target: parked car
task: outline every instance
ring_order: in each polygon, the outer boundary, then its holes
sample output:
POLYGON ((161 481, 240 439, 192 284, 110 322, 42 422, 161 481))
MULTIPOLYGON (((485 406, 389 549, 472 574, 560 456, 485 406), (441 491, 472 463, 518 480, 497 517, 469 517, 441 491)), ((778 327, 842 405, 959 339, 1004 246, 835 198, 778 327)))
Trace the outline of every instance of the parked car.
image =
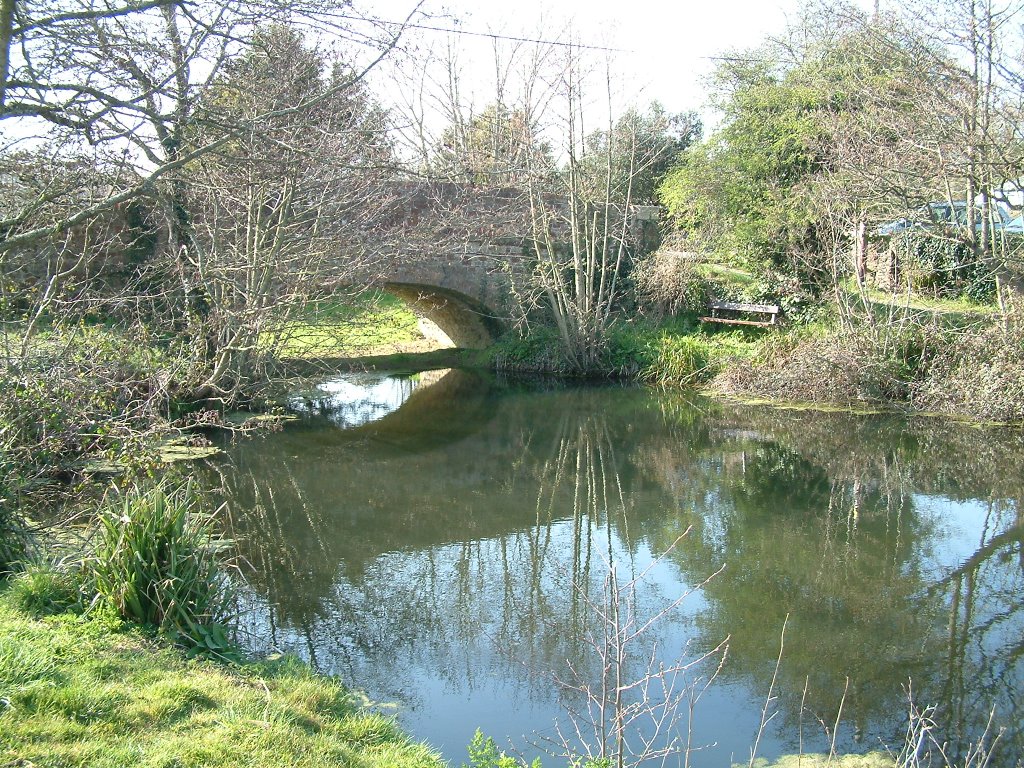
POLYGON ((1024 234, 1024 215, 1019 214, 1006 222, 1001 228, 1001 232, 1008 234, 1024 234))
MULTIPOLYGON (((953 227, 965 227, 968 222, 968 207, 965 201, 952 202, 931 202, 921 207, 910 217, 904 217, 878 227, 873 234, 879 236, 889 236, 901 233, 914 228, 953 227)), ((1008 233, 1024 234, 1024 220, 1020 215, 1012 219, 1008 211, 994 205, 991 209, 995 216, 994 229, 1008 233)), ((977 205, 976 229, 980 231, 983 227, 984 211, 977 205)))

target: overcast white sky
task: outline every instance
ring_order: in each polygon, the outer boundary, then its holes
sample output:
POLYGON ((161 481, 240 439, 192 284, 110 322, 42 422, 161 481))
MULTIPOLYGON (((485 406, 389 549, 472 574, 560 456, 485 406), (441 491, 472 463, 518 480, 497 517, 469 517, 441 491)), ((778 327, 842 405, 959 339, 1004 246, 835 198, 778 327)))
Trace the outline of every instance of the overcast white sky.
MULTIPOLYGON (((713 66, 712 57, 728 51, 755 47, 766 35, 781 33, 788 17, 795 17, 801 0, 546 0, 425 0, 421 10, 439 17, 422 23, 445 27, 456 25, 466 31, 497 32, 512 35, 558 37, 569 19, 584 43, 623 49, 616 59, 621 71, 628 74, 628 91, 641 106, 656 98, 671 112, 696 109, 710 122, 714 117, 706 108, 707 95, 702 82, 713 66)), ((364 0, 364 7, 378 18, 400 20, 416 5, 409 0, 364 0)), ((486 65, 490 42, 469 36, 461 36, 467 51, 478 50, 486 65)), ((874 0, 858 0, 864 7, 871 7, 874 0)), ((434 33, 434 37, 443 40, 444 34, 434 33)))

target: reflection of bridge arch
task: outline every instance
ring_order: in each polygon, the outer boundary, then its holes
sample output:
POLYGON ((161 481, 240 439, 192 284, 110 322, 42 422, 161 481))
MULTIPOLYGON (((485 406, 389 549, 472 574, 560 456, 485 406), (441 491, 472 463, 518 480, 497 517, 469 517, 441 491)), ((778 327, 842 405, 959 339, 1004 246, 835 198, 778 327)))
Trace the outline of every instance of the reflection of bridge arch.
POLYGON ((452 369, 435 381, 415 389, 400 407, 382 418, 338 433, 340 439, 346 441, 372 439, 378 444, 376 450, 386 454, 385 445, 400 453, 417 453, 435 450, 441 446, 461 441, 479 431, 493 419, 495 406, 490 379, 478 373, 452 369))

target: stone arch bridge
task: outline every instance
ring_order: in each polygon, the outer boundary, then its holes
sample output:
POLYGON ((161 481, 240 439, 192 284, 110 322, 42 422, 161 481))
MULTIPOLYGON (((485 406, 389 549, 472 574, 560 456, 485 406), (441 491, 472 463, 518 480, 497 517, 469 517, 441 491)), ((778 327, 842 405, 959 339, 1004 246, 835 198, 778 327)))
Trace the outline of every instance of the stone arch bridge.
MULTIPOLYGON (((529 193, 516 187, 483 188, 451 183, 397 183, 387 186, 378 212, 365 223, 367 239, 374 239, 366 250, 374 254, 357 277, 365 284, 379 286, 406 302, 421 319, 431 321, 455 347, 483 348, 529 310, 532 276, 536 262, 534 247, 536 230, 529 193)), ((543 205, 549 234, 556 243, 570 240, 566 200, 547 196, 531 203, 543 205)), ((648 223, 657 218, 654 206, 635 206, 631 213, 631 236, 639 241, 648 237, 648 223)))
POLYGON ((460 250, 422 252, 413 259, 401 259, 379 277, 379 286, 402 300, 421 320, 421 328, 427 336, 434 335, 444 344, 467 348, 485 348, 524 312, 515 296, 527 286, 533 260, 524 256, 525 246, 471 240, 460 250))
POLYGON ((477 348, 486 346, 524 312, 520 296, 529 284, 534 264, 529 196, 516 188, 477 188, 451 183, 403 183, 389 185, 378 213, 364 224, 368 239, 364 248, 371 255, 353 276, 353 281, 381 288, 403 300, 442 341, 460 347, 477 348))

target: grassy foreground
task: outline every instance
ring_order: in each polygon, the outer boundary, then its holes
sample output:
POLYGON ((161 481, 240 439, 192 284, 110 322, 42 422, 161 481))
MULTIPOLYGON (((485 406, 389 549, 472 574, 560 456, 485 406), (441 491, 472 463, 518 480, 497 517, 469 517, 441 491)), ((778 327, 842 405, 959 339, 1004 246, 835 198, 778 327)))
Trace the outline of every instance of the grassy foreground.
POLYGON ((85 619, 71 612, 39 617, 17 606, 8 589, 0 593, 0 766, 89 766, 93 768, 133 766, 279 768, 283 766, 438 767, 444 764, 428 747, 411 742, 389 718, 365 710, 360 699, 334 680, 317 675, 296 659, 230 666, 186 658, 180 651, 153 640, 106 614, 85 619))

